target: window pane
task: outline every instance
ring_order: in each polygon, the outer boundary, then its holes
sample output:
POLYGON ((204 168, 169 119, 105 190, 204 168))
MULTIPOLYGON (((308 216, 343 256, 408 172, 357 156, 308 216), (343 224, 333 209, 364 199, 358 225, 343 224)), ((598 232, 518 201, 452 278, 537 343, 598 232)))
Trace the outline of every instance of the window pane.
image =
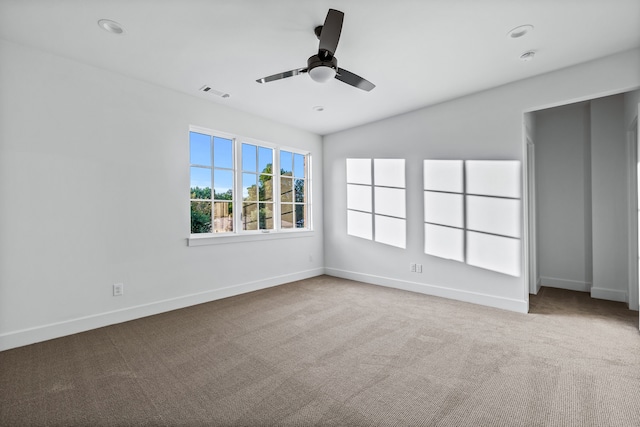
POLYGON ((199 134, 201 133, 190 132, 190 163, 208 166, 211 166, 211 138, 209 135, 199 134))
POLYGON ((273 215, 273 203, 259 203, 259 229, 269 230, 274 228, 273 215))
POLYGON ((273 174, 272 168, 273 158, 273 150, 269 148, 259 147, 258 162, 258 172, 273 174))
POLYGON ((281 229, 288 229, 293 228, 294 221, 293 216, 293 204, 281 204, 281 229))
POLYGON ((242 143, 242 169, 246 171, 252 171, 256 172, 257 163, 257 159, 256 146, 254 145, 246 144, 242 143))
POLYGON ((291 176, 292 174, 292 165, 293 163, 292 152, 282 151, 280 153, 280 164, 281 174, 291 176))
POLYGON ((191 202, 191 234, 204 233, 211 233, 211 202, 191 202))
POLYGON ((214 221, 213 232, 217 233, 226 232, 233 232, 233 215, 232 202, 214 202, 214 221))
POLYGON ((233 169, 233 141, 229 139, 226 139, 218 137, 214 137, 214 166, 224 168, 233 169))
POLYGON ((218 200, 232 200, 233 188, 233 171, 227 170, 222 170, 214 169, 214 198, 218 200))
POLYGON ((211 169, 194 167, 191 167, 190 189, 191 199, 211 199, 211 169))
POLYGON ((257 175, 253 174, 243 173, 243 182, 242 186, 243 190, 243 200, 250 201, 257 201, 257 175))
POLYGON ((281 202, 292 202, 293 200, 293 181, 291 178, 281 177, 281 202))
POLYGON ((243 203, 243 210, 241 219, 242 225, 242 230, 257 230, 258 226, 258 203, 243 203))
POLYGON ((307 224, 306 217, 306 205, 295 205, 296 228, 306 228, 307 224))
POLYGON ((305 180, 303 179, 295 179, 295 201, 301 203, 305 202, 305 180))
POLYGON ((273 177, 270 175, 260 175, 259 184, 259 201, 273 201, 273 177))
POLYGON ((305 176, 305 156, 300 154, 294 154, 294 175, 295 177, 304 178, 305 176))

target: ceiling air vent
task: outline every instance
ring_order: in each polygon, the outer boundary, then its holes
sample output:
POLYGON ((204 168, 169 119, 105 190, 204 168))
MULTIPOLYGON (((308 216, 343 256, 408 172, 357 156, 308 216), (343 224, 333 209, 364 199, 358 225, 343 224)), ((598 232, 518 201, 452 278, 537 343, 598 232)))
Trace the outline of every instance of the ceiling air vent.
POLYGON ((218 96, 224 98, 228 98, 231 96, 227 93, 225 93, 214 89, 207 85, 203 85, 199 90, 206 93, 218 96))

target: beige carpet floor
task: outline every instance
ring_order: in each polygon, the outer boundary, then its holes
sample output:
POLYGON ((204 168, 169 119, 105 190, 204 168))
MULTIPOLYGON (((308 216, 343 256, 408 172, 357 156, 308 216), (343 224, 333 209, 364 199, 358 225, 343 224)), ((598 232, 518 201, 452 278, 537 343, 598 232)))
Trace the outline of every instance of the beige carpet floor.
POLYGON ((28 346, 0 353, 0 426, 141 426, 640 426, 640 338, 637 312, 629 311, 624 304, 590 299, 588 294, 545 288, 531 302, 531 313, 526 315, 323 276, 28 346))

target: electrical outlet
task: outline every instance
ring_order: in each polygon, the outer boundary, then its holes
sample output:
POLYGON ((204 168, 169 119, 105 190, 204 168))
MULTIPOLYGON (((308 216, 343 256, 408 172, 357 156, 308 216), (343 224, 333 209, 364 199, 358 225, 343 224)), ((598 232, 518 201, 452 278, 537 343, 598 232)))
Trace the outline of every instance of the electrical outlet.
POLYGON ((422 273, 422 264, 416 264, 416 272, 418 273, 422 273))
POLYGON ((124 292, 124 284, 120 283, 113 285, 113 296, 122 296, 124 292))
POLYGON ((410 263, 410 272, 416 272, 416 264, 414 263, 410 263))

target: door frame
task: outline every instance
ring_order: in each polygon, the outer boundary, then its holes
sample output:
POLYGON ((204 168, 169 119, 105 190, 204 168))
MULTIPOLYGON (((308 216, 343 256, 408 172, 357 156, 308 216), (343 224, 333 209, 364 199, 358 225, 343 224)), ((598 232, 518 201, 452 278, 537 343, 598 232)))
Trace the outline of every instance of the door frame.
POLYGON ((529 129, 528 123, 535 113, 532 111, 528 112, 524 112, 522 118, 523 139, 522 154, 522 196, 523 238, 523 254, 522 258, 524 266, 523 271, 524 298, 528 305, 530 294, 537 294, 539 290, 539 284, 537 276, 537 242, 536 233, 535 176, 535 160, 534 129, 529 129))
POLYGON ((628 243, 629 247, 628 251, 629 259, 628 263, 629 267, 629 291, 628 295, 629 309, 634 310, 639 310, 639 296, 640 292, 639 269, 639 238, 638 219, 640 206, 639 203, 638 163, 639 159, 638 156, 640 149, 640 128, 637 115, 627 133, 628 165, 628 200, 629 238, 628 243))
POLYGON ((536 219, 536 203, 535 158, 535 145, 528 136, 527 138, 525 163, 526 161, 526 184, 527 204, 526 202, 527 215, 528 253, 527 253, 529 292, 531 294, 537 295, 540 288, 540 282, 537 273, 537 242, 536 219))

